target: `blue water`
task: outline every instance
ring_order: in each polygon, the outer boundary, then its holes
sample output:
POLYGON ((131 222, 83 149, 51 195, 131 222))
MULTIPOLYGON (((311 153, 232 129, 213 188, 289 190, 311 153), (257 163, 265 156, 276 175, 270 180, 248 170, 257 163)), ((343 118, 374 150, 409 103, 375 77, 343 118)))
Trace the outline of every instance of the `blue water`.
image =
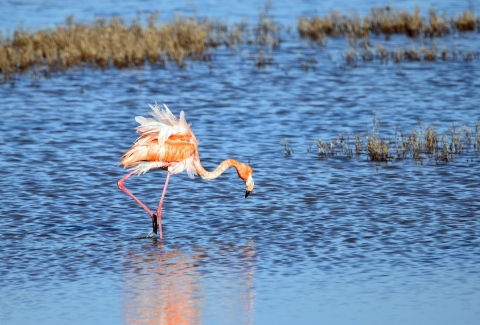
MULTIPOLYGON (((373 111, 381 121, 381 134, 392 137, 395 126, 407 133, 421 122, 446 133, 453 124, 474 128, 479 119, 480 60, 394 63, 361 62, 354 68, 344 63, 345 39, 331 39, 325 48, 312 47, 308 42, 288 36, 273 54, 274 64, 259 70, 247 57, 257 50, 247 46, 235 52, 221 47, 213 52, 212 62, 189 62, 182 70, 174 65, 103 71, 78 68, 37 81, 28 72, 0 86, 1 194, 0 215, 0 324, 386 324, 480 324, 480 209, 479 192, 480 154, 472 148, 449 163, 408 159, 382 163, 370 162, 365 154, 350 158, 340 154, 321 160, 316 153, 316 140, 331 141, 341 133, 365 134, 371 130, 373 111), (166 103, 176 115, 183 109, 199 141, 199 151, 205 168, 209 170, 228 157, 252 164, 256 190, 244 200, 244 184, 231 169, 214 181, 192 180, 184 173, 171 178, 164 204, 164 239, 138 239, 150 232, 151 219, 137 204, 117 188, 116 181, 127 173, 117 163, 136 138, 134 116, 148 114, 150 102, 166 103), (299 59, 314 55, 318 62, 315 68, 304 72, 299 59), (295 151, 286 156, 282 143, 286 138, 295 151)), ((118 15, 126 18, 160 9, 166 21, 179 12, 192 13, 188 2, 84 2, 61 5, 53 1, 31 2, 0 2, 0 30, 13 30, 22 19, 28 28, 54 26, 72 12, 79 20, 118 15)), ((270 13, 284 25, 294 25, 301 13, 326 13, 331 8, 364 12, 381 2, 329 2, 320 4, 306 1, 296 4, 274 4, 270 13)), ((202 2, 194 3, 197 13, 236 22, 246 15, 254 23, 261 2, 202 2)), ((129 179, 125 185, 152 209, 157 206, 166 174, 159 170, 129 179)), ((456 44, 470 50, 478 49, 478 33, 452 35, 438 40, 439 44, 456 44)), ((437 5, 437 11, 459 12, 468 7, 452 1, 437 5)), ((391 42, 421 44, 422 40, 409 40, 398 35, 391 42)), ((411 10, 416 2, 397 3, 397 7, 411 10)), ((425 12, 431 3, 419 3, 425 12)), ((379 35, 374 41, 387 42, 379 35)))

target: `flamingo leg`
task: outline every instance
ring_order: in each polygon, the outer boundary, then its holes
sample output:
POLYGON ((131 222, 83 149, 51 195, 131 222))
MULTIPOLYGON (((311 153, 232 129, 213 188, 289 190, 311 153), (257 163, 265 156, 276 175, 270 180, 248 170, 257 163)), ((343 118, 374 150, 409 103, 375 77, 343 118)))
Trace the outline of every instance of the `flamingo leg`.
POLYGON ((118 188, 125 192, 128 195, 132 198, 149 214, 152 219, 152 231, 149 236, 153 232, 157 234, 157 227, 158 229, 156 215, 144 204, 129 191, 123 184, 126 180, 134 174, 134 172, 131 172, 117 182, 117 184, 118 188))
POLYGON ((160 239, 162 239, 162 208, 163 202, 166 192, 170 176, 171 176, 171 173, 168 171, 165 183, 162 194, 157 210, 158 226, 159 224, 160 239))

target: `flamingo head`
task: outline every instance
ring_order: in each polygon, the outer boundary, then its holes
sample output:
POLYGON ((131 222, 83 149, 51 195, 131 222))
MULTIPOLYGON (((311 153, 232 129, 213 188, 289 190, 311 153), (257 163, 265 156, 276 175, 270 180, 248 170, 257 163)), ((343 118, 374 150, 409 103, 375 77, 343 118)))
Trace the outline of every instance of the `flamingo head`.
POLYGON ((253 190, 254 188, 254 182, 252 176, 253 172, 252 168, 248 165, 242 163, 240 168, 237 168, 237 172, 240 178, 244 180, 246 183, 246 191, 245 198, 249 196, 253 190))

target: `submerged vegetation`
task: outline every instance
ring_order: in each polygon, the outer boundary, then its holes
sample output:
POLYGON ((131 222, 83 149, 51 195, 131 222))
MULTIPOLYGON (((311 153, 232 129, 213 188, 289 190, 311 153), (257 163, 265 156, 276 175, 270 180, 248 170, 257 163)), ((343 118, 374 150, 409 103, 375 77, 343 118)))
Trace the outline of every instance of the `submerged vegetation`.
POLYGON ((423 45, 419 48, 405 48, 396 46, 392 49, 391 49, 379 44, 373 49, 367 42, 362 42, 360 46, 350 46, 348 50, 342 55, 348 65, 352 66, 356 66, 360 60, 366 62, 374 60, 378 60, 382 63, 387 63, 390 61, 396 64, 406 61, 453 61, 462 60, 468 62, 480 58, 480 52, 476 51, 464 50, 452 48, 450 49, 446 47, 439 49, 434 42, 429 48, 423 45))
MULTIPOLYGON (((463 125, 459 127, 454 125, 445 133, 439 134, 434 124, 424 128, 420 121, 417 127, 407 132, 401 132, 397 126, 393 131, 393 137, 384 137, 380 136, 381 121, 377 120, 374 112, 372 128, 361 134, 342 133, 334 140, 325 142, 320 139, 316 141, 317 153, 319 158, 326 159, 330 156, 344 156, 348 157, 365 155, 369 160, 385 162, 410 158, 421 164, 427 159, 438 164, 442 162, 449 162, 459 155, 465 153, 480 154, 480 123, 476 123, 473 129, 463 125)), ((293 151, 287 150, 288 142, 285 138, 284 145, 287 155, 291 155, 293 151)), ((310 143, 307 152, 312 153, 312 144, 310 143)))
MULTIPOLYGON (((47 78, 51 72, 63 71, 76 66, 86 66, 103 69, 110 67, 120 68, 142 66, 147 62, 152 65, 164 65, 170 61, 183 68, 186 60, 211 60, 212 50, 220 46, 235 50, 241 48, 247 51, 246 58, 260 68, 274 63, 273 54, 287 36, 296 39, 291 27, 284 28, 268 13, 271 5, 267 4, 259 14, 257 22, 251 25, 247 19, 229 26, 221 21, 205 18, 177 16, 170 22, 160 24, 158 13, 152 13, 143 23, 139 15, 129 25, 121 18, 114 17, 109 20, 101 18, 89 23, 75 21, 70 15, 63 24, 51 29, 28 31, 20 25, 13 33, 11 37, 0 34, 0 73, 5 81, 11 79, 18 73, 32 70, 37 77, 41 73, 47 78)), ((354 66, 361 60, 365 62, 375 60, 383 62, 421 61, 472 60, 480 57, 478 52, 438 46, 434 43, 427 47, 423 45, 417 48, 388 47, 382 44, 371 45, 369 37, 373 35, 385 35, 388 42, 392 34, 404 34, 410 37, 428 39, 445 36, 457 31, 480 31, 480 18, 477 18, 472 7, 457 16, 447 17, 446 13, 436 14, 434 7, 430 8, 428 18, 422 17, 418 6, 413 13, 388 6, 384 8, 374 8, 362 18, 356 12, 348 15, 332 10, 329 15, 298 18, 296 29, 300 37, 325 47, 328 37, 342 36, 348 39, 349 49, 342 55, 348 65, 354 66)), ((307 60, 300 60, 300 67, 307 71, 319 62, 311 55, 307 60)))

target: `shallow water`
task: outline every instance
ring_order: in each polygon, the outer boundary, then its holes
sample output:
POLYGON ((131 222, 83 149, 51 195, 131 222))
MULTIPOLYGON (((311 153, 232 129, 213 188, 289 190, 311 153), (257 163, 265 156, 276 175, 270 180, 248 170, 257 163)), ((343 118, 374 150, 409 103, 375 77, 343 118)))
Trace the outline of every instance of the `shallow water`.
MULTIPOLYGON (((371 127, 373 110, 382 121, 381 132, 388 136, 396 125, 407 132, 421 121, 446 133, 453 123, 473 127, 479 120, 479 60, 445 62, 363 63, 354 68, 346 66, 341 57, 343 40, 331 40, 324 50, 297 39, 287 38, 273 56, 275 64, 259 70, 246 58, 247 47, 237 53, 221 48, 215 51, 211 62, 189 62, 183 71, 174 66, 98 71, 75 69, 39 82, 27 75, 0 86, 1 194, 0 215, 0 324, 103 324, 107 323, 208 324, 477 324, 480 317, 480 285, 479 154, 474 151, 455 157, 451 163, 417 162, 410 159, 384 163, 369 162, 364 155, 350 158, 340 155, 321 160, 307 142, 335 139, 340 132, 363 133, 371 127), (198 139, 203 165, 210 170, 228 156, 252 164, 256 190, 244 200, 244 185, 232 169, 211 182, 181 174, 172 176, 164 205, 164 239, 137 239, 150 232, 150 217, 115 185, 126 172, 117 166, 121 155, 136 140, 134 116, 146 114, 154 101, 167 103, 175 115, 184 110, 198 139), (297 57, 315 54, 319 63, 314 70, 302 71, 297 57), (295 152, 287 157, 281 143, 287 138, 295 152)), ((154 9, 150 2, 121 4, 84 2, 76 7, 49 9, 47 0, 31 26, 42 26, 61 21, 71 11, 84 20, 99 15, 121 14, 128 18, 137 9, 144 13, 154 9)), ((158 202, 166 175, 161 170, 127 180, 126 186, 153 209, 158 202)), ((211 1, 195 5, 200 14, 225 15, 236 21, 244 15, 255 17, 259 4, 253 2, 229 7, 211 1)), ((273 5, 272 14, 284 24, 294 25, 296 17, 314 6, 321 13, 327 9, 306 1, 295 7, 273 5)), ((21 12, 27 15, 38 6, 9 2, 0 17, 7 28, 14 28, 21 12)), ((478 45, 478 34, 462 34, 438 41, 478 45)), ((166 14, 190 10, 186 3, 173 7, 159 4, 166 14)), ((437 10, 457 10, 453 2, 446 2, 437 10)), ((375 2, 354 6, 359 12, 367 11, 375 2)), ((410 10, 414 1, 400 4, 410 10)), ((391 41, 409 42, 398 37, 391 41)))

